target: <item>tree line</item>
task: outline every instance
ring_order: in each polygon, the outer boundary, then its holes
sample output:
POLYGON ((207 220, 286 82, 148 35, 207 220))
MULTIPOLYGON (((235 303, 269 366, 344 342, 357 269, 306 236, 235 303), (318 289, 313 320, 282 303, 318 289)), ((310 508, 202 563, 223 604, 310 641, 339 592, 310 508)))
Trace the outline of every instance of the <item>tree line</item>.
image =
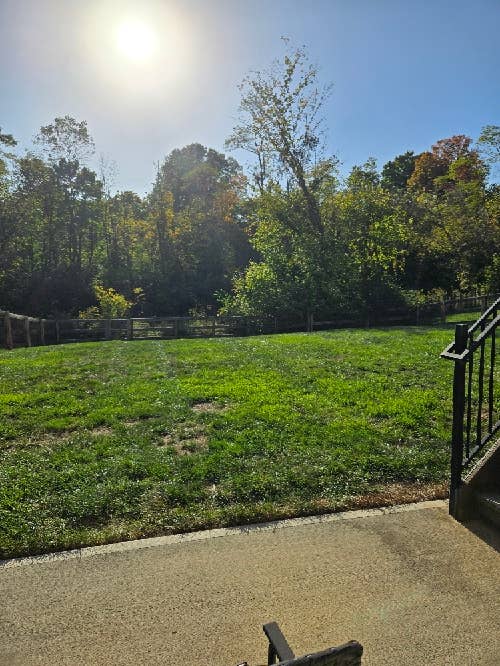
POLYGON ((267 70, 251 74, 242 82, 239 119, 226 143, 227 149, 249 150, 253 161, 246 174, 234 158, 198 143, 173 150, 159 166, 150 192, 144 198, 130 191, 111 193, 110 170, 103 162, 98 173, 88 165, 95 148, 86 123, 65 115, 40 129, 34 140, 35 150, 17 155, 15 137, 0 130, 0 308, 41 316, 98 313, 105 302, 117 308, 115 314, 172 315, 219 312, 248 315, 367 315, 400 304, 413 304, 473 290, 500 291, 500 186, 495 183, 495 170, 500 159, 500 126, 486 125, 476 143, 463 134, 441 139, 420 155, 405 151, 378 169, 374 159, 353 168, 346 179, 340 177, 338 160, 325 152, 322 113, 330 89, 319 84, 317 71, 304 50, 286 48, 285 55, 267 70))

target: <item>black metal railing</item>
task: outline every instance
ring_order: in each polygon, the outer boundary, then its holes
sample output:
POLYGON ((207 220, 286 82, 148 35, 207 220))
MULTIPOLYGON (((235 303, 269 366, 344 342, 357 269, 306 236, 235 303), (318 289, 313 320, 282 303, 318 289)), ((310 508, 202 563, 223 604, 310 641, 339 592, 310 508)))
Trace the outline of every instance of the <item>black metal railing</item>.
MULTIPOLYGON (((317 652, 308 654, 302 657, 296 657, 287 640, 276 622, 271 622, 264 625, 263 629, 269 641, 267 665, 280 664, 284 666, 361 666, 361 660, 363 652, 363 646, 356 641, 350 641, 342 645, 317 652)), ((242 662, 237 666, 248 666, 248 662, 242 662)))
POLYGON ((496 334, 500 321, 500 297, 489 307, 473 325, 469 327, 465 324, 457 324, 455 330, 455 339, 442 353, 440 357, 454 361, 453 398, 453 413, 450 488, 450 514, 455 515, 457 493, 462 483, 464 475, 471 467, 473 463, 500 431, 500 424, 498 398, 494 393, 498 382, 495 365, 496 355, 496 334))

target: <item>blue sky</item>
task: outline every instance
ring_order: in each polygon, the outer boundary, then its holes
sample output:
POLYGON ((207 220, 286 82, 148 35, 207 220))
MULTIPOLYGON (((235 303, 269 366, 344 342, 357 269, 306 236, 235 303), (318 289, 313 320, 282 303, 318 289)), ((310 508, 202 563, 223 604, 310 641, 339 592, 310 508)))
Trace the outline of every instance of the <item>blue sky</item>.
POLYGON ((329 151, 342 160, 344 173, 373 155, 380 165, 405 150, 423 151, 440 138, 462 133, 477 138, 484 124, 500 124, 500 0, 307 0, 141 0, 0 0, 0 126, 15 136, 25 149, 40 126, 67 114, 87 121, 98 151, 118 164, 114 188, 147 192, 155 175, 155 164, 174 148, 196 141, 221 150, 236 118, 239 96, 237 86, 248 71, 266 67, 281 51, 281 35, 307 48, 312 60, 319 65, 322 82, 333 83, 333 93, 325 111, 329 151), (155 47, 152 57, 135 63, 117 51, 115 32, 123 19, 149 26, 155 47))

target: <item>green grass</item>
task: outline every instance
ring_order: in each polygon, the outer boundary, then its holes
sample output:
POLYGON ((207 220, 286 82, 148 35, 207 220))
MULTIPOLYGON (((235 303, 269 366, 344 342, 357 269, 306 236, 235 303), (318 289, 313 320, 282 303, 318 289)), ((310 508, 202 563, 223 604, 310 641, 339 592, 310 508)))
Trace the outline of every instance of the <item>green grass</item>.
POLYGON ((450 328, 407 327, 399 329, 342 331, 229 339, 90 343, 0 351, 0 558, 114 541, 335 509, 349 505, 349 498, 381 491, 392 484, 424 484, 442 481, 447 475, 452 366, 437 356, 453 336, 450 328))
POLYGON ((447 315, 446 320, 449 323, 473 323, 481 316, 482 312, 476 311, 478 312, 470 312, 453 314, 447 315))

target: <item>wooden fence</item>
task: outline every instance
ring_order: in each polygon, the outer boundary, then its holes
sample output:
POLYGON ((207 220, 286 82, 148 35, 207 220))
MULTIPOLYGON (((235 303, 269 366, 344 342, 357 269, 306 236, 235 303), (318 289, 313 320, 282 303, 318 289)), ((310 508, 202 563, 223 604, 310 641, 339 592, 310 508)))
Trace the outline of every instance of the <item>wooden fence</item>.
POLYGON ((44 319, 20 315, 0 310, 0 345, 9 349, 17 347, 89 341, 120 340, 135 340, 220 337, 240 336, 309 330, 305 321, 288 320, 280 318, 232 317, 164 317, 142 318, 88 319, 44 319))
POLYGON ((171 317, 96 319, 50 319, 29 317, 0 310, 0 346, 10 349, 17 347, 89 341, 194 338, 227 337, 330 329, 382 325, 415 324, 445 321, 447 314, 487 309, 485 308, 499 296, 495 294, 466 297, 412 307, 390 307, 386 304, 378 308, 374 308, 369 317, 339 318, 323 318, 310 316, 306 318, 217 316, 209 317, 171 317))

